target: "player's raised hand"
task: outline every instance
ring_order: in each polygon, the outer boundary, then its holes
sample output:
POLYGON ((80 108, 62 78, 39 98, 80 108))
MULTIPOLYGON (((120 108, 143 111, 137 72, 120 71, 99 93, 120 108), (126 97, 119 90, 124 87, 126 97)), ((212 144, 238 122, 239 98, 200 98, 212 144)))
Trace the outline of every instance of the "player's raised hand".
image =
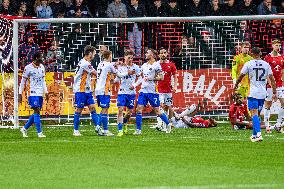
POLYGON ((18 97, 18 102, 21 103, 22 103, 22 94, 19 94, 18 97))

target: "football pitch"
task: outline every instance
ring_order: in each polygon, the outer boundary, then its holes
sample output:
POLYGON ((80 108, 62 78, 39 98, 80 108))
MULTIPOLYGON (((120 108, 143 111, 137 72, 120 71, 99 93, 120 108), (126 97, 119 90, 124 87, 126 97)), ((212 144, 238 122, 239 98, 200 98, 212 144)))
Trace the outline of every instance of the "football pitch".
MULTIPOLYGON (((174 129, 171 134, 162 133, 144 126, 142 136, 125 135, 121 137, 97 137, 92 126, 81 126, 82 137, 72 137, 72 127, 48 128, 43 128, 47 138, 37 138, 34 126, 29 131, 29 138, 23 138, 19 130, 5 129, 0 129, 0 188, 6 189, 13 188, 50 188, 55 189, 60 188, 80 188, 84 189, 99 188, 139 188, 162 189, 175 188, 179 189, 186 188, 192 189, 235 188, 264 188, 269 189, 284 188, 284 134, 275 133, 268 135, 263 133, 264 141, 260 143, 253 143, 249 142, 250 131, 233 131, 228 124, 219 124, 218 128, 202 129, 174 129)), ((111 126, 110 130, 116 134, 116 128, 111 126)))

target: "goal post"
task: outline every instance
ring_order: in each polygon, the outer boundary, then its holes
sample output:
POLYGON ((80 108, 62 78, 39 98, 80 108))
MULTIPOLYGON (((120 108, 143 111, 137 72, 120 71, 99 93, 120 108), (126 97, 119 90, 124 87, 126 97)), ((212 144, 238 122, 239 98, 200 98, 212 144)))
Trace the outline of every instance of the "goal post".
MULTIPOLYGON (((269 30, 258 32, 267 25, 258 24, 254 26, 254 22, 257 23, 265 22, 269 23, 275 20, 280 20, 280 24, 283 32, 284 22, 284 15, 270 15, 260 16, 217 16, 195 17, 158 17, 124 18, 62 18, 40 19, 13 19, 13 28, 12 49, 13 47, 14 102, 13 123, 15 127, 19 127, 19 116, 24 118, 23 110, 19 111, 18 97, 19 75, 19 47, 22 43, 19 30, 23 26, 29 26, 29 30, 25 31, 25 35, 29 32, 35 32, 35 36, 39 37, 38 42, 41 49, 46 54, 54 39, 59 41, 59 50, 64 54, 63 58, 66 63, 76 55, 81 56, 81 49, 86 44, 94 44, 97 48, 101 45, 107 45, 116 51, 114 58, 122 58, 121 50, 129 48, 129 42, 127 30, 128 24, 133 23, 145 23, 142 33, 142 55, 134 60, 139 64, 145 61, 143 52, 145 48, 150 47, 157 49, 162 46, 169 48, 170 60, 174 61, 181 60, 178 66, 179 84, 178 90, 174 97, 174 107, 176 111, 181 111, 192 103, 197 103, 201 106, 208 106, 208 109, 202 112, 203 115, 214 116, 227 116, 230 99, 229 93, 232 88, 232 82, 230 78, 231 61, 233 57, 232 48, 239 42, 246 40, 243 36, 241 38, 239 33, 244 32, 238 25, 243 21, 252 24, 254 29, 250 35, 258 35, 258 42, 254 45, 266 48, 261 40, 268 42, 271 38, 269 30), (50 23, 50 28, 46 31, 37 30, 35 25, 41 23, 50 23), (82 29, 84 23, 85 31, 72 38, 77 25, 82 29), (187 46, 193 40, 192 44, 194 47, 186 47, 183 49, 183 40, 186 40, 187 46), (111 27, 115 25, 115 32, 111 34, 111 27), (206 35, 209 35, 209 39, 206 42, 206 35), (180 55, 179 59, 172 55, 180 55), (175 52, 176 47, 179 51, 175 52), (55 33, 55 27, 58 27, 55 33)), ((61 99, 60 103, 64 109, 54 115, 45 110, 45 115, 51 119, 58 119, 58 115, 68 119, 73 112, 72 102, 71 97, 66 97, 66 95, 73 95, 71 91, 72 85, 72 79, 73 63, 66 69, 61 69, 48 73, 49 81, 54 83, 59 82, 61 84, 54 88, 61 91, 54 99, 61 99)), ((248 40, 255 42, 255 38, 249 38, 248 40)), ((115 107, 115 99, 112 99, 113 105, 115 107)), ((110 111, 115 114, 115 109, 110 111)), ((150 109, 147 113, 151 114, 150 109)), ((114 98, 116 94, 111 96, 114 98)))

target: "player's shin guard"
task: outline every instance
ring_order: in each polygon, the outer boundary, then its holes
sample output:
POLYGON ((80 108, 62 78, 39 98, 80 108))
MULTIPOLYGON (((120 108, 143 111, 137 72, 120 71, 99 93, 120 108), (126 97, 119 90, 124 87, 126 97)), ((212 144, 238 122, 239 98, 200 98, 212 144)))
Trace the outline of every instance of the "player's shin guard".
POLYGON ((108 114, 101 114, 101 120, 103 127, 104 131, 107 132, 108 130, 108 114))
POLYGON ((34 122, 36 127, 37 133, 41 133, 42 132, 41 127, 40 115, 38 114, 34 114, 34 122))
POLYGON ((82 113, 76 112, 75 111, 74 118, 74 130, 77 130, 75 131, 79 130, 80 120, 80 114, 82 113))
POLYGON ((270 109, 265 107, 264 110, 264 118, 265 126, 268 127, 270 126, 269 122, 270 116, 270 109))
POLYGON ((252 118, 254 132, 258 135, 261 133, 260 121, 258 116, 256 115, 255 114, 252 118))
POLYGON ((280 126, 282 122, 282 120, 284 116, 284 107, 281 107, 279 110, 277 122, 277 126, 278 124, 280 126))
POLYGON ((163 113, 159 116, 163 122, 165 122, 166 125, 170 124, 169 123, 169 121, 165 113, 163 113))
POLYGON ((24 128, 27 130, 34 122, 34 115, 32 114, 29 118, 29 119, 25 125, 24 128))
POLYGON ((98 124, 98 118, 99 120, 97 113, 96 115, 96 111, 92 111, 91 114, 92 120, 95 126, 99 125, 98 124))
POLYGON ((142 128, 142 113, 137 113, 136 116, 136 122, 137 130, 141 130, 142 128))

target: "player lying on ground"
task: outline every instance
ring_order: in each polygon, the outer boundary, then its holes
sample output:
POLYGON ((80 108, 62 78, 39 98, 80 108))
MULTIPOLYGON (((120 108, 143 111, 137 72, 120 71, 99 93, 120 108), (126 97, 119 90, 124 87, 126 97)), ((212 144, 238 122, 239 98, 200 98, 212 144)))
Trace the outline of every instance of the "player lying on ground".
MULTIPOLYGON (((233 97, 234 102, 233 103, 230 107, 229 114, 229 118, 233 129, 237 130, 242 129, 252 129, 252 124, 250 120, 251 120, 251 116, 249 115, 248 108, 246 103, 243 99, 242 95, 240 93, 236 93, 233 97)), ((262 124, 261 127, 263 129, 266 127, 262 124)))
MULTIPOLYGON (((176 114, 178 113, 174 112, 174 117, 171 118, 172 123, 175 128, 203 128, 216 127, 217 125, 217 121, 211 118, 207 119, 209 120, 204 120, 204 119, 198 116, 195 116, 198 111, 197 107, 194 104, 180 114, 176 114)), ((163 131, 158 128, 157 129, 161 131, 163 131)))
POLYGON ((43 58, 41 53, 37 52, 33 57, 33 62, 25 66, 24 72, 23 72, 21 81, 19 89, 19 103, 23 102, 22 101, 22 95, 27 79, 31 80, 30 81, 30 96, 28 97, 28 101, 31 108, 32 109, 34 110, 34 114, 32 114, 29 118, 29 119, 25 125, 20 131, 22 132, 23 136, 24 137, 28 137, 27 132, 29 128, 33 123, 35 124, 38 135, 39 138, 43 138, 46 137, 42 132, 40 117, 40 111, 42 107, 43 101, 43 95, 46 94, 46 100, 48 97, 47 93, 47 89, 45 79, 45 69, 43 65, 43 58))

